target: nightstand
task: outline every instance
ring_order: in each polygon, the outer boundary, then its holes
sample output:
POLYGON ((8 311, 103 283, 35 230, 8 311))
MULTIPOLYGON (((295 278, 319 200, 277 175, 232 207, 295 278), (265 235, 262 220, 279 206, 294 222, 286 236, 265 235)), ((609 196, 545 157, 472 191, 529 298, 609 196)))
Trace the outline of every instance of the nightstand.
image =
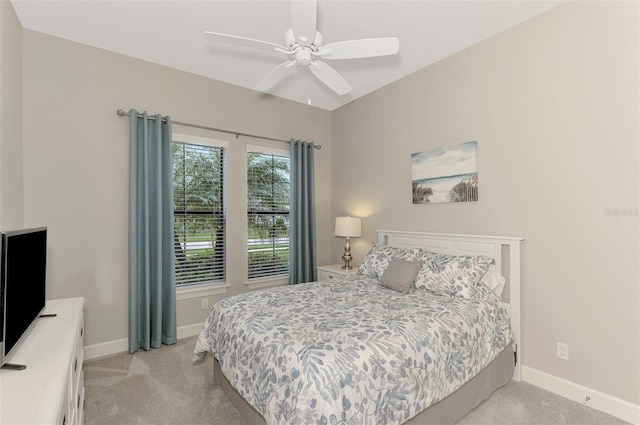
POLYGON ((349 270, 342 269, 343 264, 337 264, 333 265, 321 266, 317 267, 317 280, 324 280, 353 275, 358 271, 358 267, 354 267, 349 270))

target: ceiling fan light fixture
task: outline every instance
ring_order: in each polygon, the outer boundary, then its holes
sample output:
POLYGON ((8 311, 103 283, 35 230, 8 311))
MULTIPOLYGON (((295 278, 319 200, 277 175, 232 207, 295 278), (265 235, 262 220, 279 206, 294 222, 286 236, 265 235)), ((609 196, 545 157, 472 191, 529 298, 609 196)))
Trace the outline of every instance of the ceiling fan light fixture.
POLYGON ((297 65, 308 65, 315 77, 339 95, 344 95, 353 89, 348 83, 334 68, 316 59, 321 58, 332 60, 367 58, 397 54, 399 47, 399 42, 397 38, 375 38, 332 42, 323 47, 323 37, 316 27, 317 0, 291 0, 292 27, 284 32, 285 47, 274 43, 226 34, 209 32, 204 32, 204 37, 211 40, 224 42, 249 47, 265 49, 294 56, 292 60, 286 61, 274 69, 259 82, 255 89, 262 91, 267 91, 287 75, 292 68, 297 65))

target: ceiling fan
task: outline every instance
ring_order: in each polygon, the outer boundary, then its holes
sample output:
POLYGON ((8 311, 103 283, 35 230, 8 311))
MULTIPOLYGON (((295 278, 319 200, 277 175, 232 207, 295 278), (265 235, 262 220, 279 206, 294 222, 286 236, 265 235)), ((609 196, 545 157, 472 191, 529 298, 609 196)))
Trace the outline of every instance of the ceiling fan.
POLYGON ((203 35, 205 39, 249 47, 270 50, 288 55, 289 59, 275 68, 269 73, 256 85, 255 89, 261 91, 267 91, 286 76, 297 65, 308 66, 311 72, 322 82, 338 94, 343 95, 351 91, 352 87, 336 70, 320 59, 337 60, 376 57, 396 54, 399 49, 399 40, 395 37, 362 39, 336 42, 323 45, 323 39, 321 33, 317 31, 316 26, 317 5, 316 0, 291 0, 291 11, 292 27, 285 32, 285 46, 265 41, 227 34, 205 31, 203 35))

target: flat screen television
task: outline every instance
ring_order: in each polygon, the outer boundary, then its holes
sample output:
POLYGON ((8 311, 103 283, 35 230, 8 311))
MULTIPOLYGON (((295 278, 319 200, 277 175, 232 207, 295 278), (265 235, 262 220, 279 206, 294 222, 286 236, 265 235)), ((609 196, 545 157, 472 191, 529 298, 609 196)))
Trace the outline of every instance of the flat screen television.
POLYGON ((1 232, 0 277, 0 366, 6 367, 12 356, 26 336, 33 327, 45 308, 47 232, 47 227, 35 228, 1 232))

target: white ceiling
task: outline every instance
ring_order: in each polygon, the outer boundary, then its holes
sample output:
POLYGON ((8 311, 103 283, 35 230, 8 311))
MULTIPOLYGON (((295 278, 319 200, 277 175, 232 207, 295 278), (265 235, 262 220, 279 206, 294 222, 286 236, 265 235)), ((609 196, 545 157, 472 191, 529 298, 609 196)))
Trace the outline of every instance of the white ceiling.
MULTIPOLYGON (((71 40, 247 88, 252 88, 270 71, 286 59, 282 54, 203 40, 202 31, 219 32, 284 44, 284 31, 290 27, 290 2, 281 0, 237 0, 233 1, 157 0, 101 1, 77 0, 11 0, 24 28, 71 40)), ((312 105, 330 111, 457 52, 559 5, 564 1, 513 0, 509 1, 345 0, 318 0, 317 28, 324 35, 324 43, 353 39, 397 36, 400 41, 400 50, 397 56, 352 60, 332 61, 331 65, 353 86, 352 92, 339 97, 312 76, 307 67, 296 67, 292 73, 268 92, 273 95, 306 104, 310 97, 312 105)))

